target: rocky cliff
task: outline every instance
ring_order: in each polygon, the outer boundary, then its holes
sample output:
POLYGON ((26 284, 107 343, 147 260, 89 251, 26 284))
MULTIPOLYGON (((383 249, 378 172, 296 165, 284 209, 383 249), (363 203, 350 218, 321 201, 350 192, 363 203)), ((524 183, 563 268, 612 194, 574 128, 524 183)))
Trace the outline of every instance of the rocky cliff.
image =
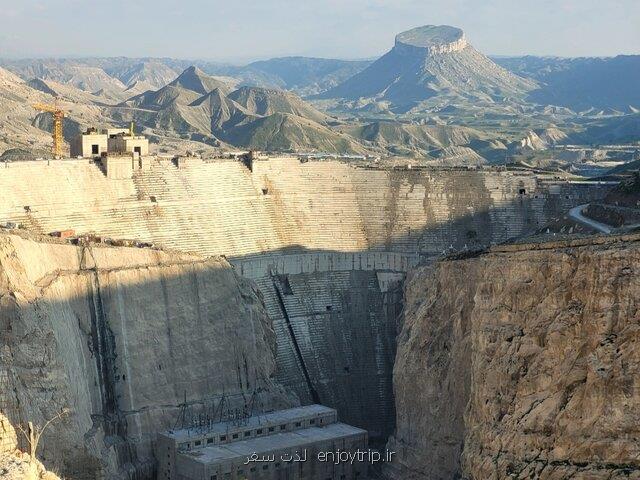
POLYGON ((640 236, 575 244, 521 245, 496 250, 473 258, 445 261, 415 270, 406 286, 406 307, 394 372, 398 426, 389 446, 398 452, 398 460, 391 474, 396 478, 443 479, 459 478, 476 479, 605 479, 640 478, 640 390, 637 385, 640 371, 640 334, 638 305, 640 258, 640 236))
MULTIPOLYGON (((275 368, 275 337, 261 297, 252 284, 236 275, 225 259, 145 249, 71 245, 13 235, 0 234, 0 333, 3 339, 0 354, 0 407, 12 425, 31 421, 40 426, 64 407, 72 412, 46 430, 38 454, 42 463, 69 478, 152 478, 155 466, 152 449, 155 432, 175 426, 182 402, 196 412, 218 395, 245 394, 247 398, 256 392, 256 408, 268 409, 292 404, 291 400, 271 378, 275 368)), ((16 434, 3 421, 0 444, 11 446, 16 434)))

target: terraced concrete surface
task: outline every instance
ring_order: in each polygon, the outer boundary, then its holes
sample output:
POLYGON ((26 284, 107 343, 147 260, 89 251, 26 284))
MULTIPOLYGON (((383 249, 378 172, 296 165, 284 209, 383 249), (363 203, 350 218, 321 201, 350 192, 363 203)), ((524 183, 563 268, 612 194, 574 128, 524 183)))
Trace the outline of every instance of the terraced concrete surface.
POLYGON ((547 220, 600 196, 605 188, 590 184, 574 184, 539 178, 528 172, 481 170, 399 170, 360 167, 337 161, 311 161, 302 163, 294 158, 273 158, 254 162, 252 169, 237 161, 209 161, 183 168, 168 160, 154 159, 148 169, 136 170, 130 179, 108 180, 97 165, 86 160, 12 163, 0 169, 0 222, 15 221, 42 233, 71 228, 78 233, 92 233, 115 238, 135 238, 175 249, 209 255, 225 255, 240 273, 258 283, 277 336, 276 378, 305 402, 318 401, 338 408, 342 420, 369 429, 373 439, 383 440, 393 428, 391 374, 395 352, 396 317, 404 301, 398 292, 408 268, 450 250, 499 242, 542 226, 547 220))

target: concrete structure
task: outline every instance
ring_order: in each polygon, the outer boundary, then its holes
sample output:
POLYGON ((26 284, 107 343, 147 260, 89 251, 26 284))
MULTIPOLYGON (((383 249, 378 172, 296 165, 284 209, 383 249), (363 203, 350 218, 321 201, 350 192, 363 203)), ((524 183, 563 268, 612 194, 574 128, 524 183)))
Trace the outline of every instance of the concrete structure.
POLYGON ((131 178, 133 174, 133 168, 134 160, 131 155, 111 155, 107 154, 102 157, 102 162, 108 179, 122 179, 131 178))
POLYGON ((13 162, 0 169, 0 189, 4 194, 0 207, 0 223, 10 221, 44 233, 71 228, 79 234, 93 232, 104 237, 137 239, 178 250, 226 256, 240 274, 253 279, 261 290, 277 339, 277 381, 294 391, 303 403, 320 403, 336 408, 345 422, 366 429, 373 440, 383 442, 394 427, 392 372, 395 355, 396 317, 403 305, 400 287, 407 269, 451 250, 499 242, 542 227, 547 221, 565 214, 570 208, 596 200, 611 187, 596 182, 572 183, 523 171, 370 168, 339 161, 302 161, 285 157, 254 161, 250 170, 239 160, 196 161, 187 168, 171 159, 143 157, 143 168, 134 162, 131 175, 123 178, 106 177, 95 163, 85 160, 13 162))
POLYGON ((147 138, 142 135, 132 135, 128 133, 120 133, 108 136, 108 151, 118 153, 133 153, 143 157, 149 154, 149 143, 147 138))
POLYGON ((149 152, 149 144, 148 140, 145 136, 132 134, 130 129, 122 128, 110 128, 104 129, 99 132, 94 128, 89 128, 71 141, 71 157, 93 158, 100 157, 104 152, 115 153, 131 153, 140 156, 146 156, 149 152))
POLYGON ((113 138, 118 135, 127 135, 131 132, 129 128, 107 128, 102 130, 102 133, 106 134, 109 138, 113 138))
POLYGON ((108 137, 106 133, 102 132, 99 133, 95 128, 90 128, 73 139, 70 144, 70 152, 72 157, 81 157, 85 158, 98 157, 104 152, 107 152, 108 148, 108 137))
POLYGON ((337 465, 322 455, 340 451, 353 452, 367 450, 367 431, 337 422, 337 411, 320 405, 309 405, 247 418, 240 422, 236 420, 211 424, 206 428, 183 429, 159 434, 156 446, 156 455, 159 464, 158 480, 186 480, 261 479, 322 480, 331 479, 349 480, 366 477, 367 465, 365 461, 347 462, 337 465), (264 461, 251 461, 252 455, 264 461))

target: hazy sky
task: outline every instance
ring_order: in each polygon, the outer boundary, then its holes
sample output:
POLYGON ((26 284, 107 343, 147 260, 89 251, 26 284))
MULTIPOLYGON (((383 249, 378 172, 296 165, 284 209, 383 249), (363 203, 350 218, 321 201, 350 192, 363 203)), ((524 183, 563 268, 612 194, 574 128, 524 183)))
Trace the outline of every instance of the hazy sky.
POLYGON ((128 0, 89 1, 85 0, 0 0, 0 57, 67 56, 159 56, 208 59, 240 63, 248 60, 288 55, 299 55, 335 58, 361 58, 377 56, 391 48, 396 33, 423 24, 449 24, 462 28, 473 45, 484 53, 508 55, 526 54, 572 56, 604 56, 625 53, 640 53, 640 0, 368 0, 231 0, 128 0))

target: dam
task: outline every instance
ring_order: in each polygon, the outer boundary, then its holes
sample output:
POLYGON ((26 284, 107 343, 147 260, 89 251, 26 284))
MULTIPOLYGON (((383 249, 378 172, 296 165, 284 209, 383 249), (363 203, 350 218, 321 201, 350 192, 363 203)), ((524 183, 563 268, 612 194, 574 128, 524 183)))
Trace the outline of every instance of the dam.
MULTIPOLYGON (((92 160, 14 162, 0 167, 0 223, 13 223, 39 235, 70 229, 98 244, 107 239, 135 239, 193 259, 222 256, 233 266, 233 273, 193 273, 190 266, 174 281, 152 279, 143 283, 146 302, 164 298, 167 312, 173 309, 181 339, 178 347, 174 330, 164 333, 162 321, 140 314, 130 316, 146 324, 132 325, 124 305, 135 297, 125 295, 112 262, 101 278, 104 319, 117 344, 111 347, 108 341, 97 349, 105 352, 104 361, 117 366, 118 379, 94 379, 98 384, 111 382, 112 399, 104 405, 114 419, 111 434, 122 439, 112 463, 121 469, 124 462, 141 478, 154 469, 149 440, 158 431, 169 427, 186 385, 174 379, 157 384, 146 368, 167 368, 162 356, 153 356, 143 342, 146 329, 161 338, 164 355, 174 359, 172 375, 184 375, 198 385, 190 394, 192 402, 203 401, 220 384, 231 390, 261 389, 266 407, 319 403, 336 409, 340 421, 368 431, 371 444, 382 446, 394 429, 395 418, 392 379, 398 316, 404 307, 402 287, 407 270, 445 253, 498 243, 540 228, 572 207, 602 196, 606 188, 596 183, 567 181, 518 170, 394 168, 334 161, 301 161, 289 156, 252 161, 148 158, 121 174, 107 176, 102 165, 92 160), (225 303, 209 284, 221 285, 224 280, 242 285, 240 294, 228 292, 230 298, 251 299, 254 324, 243 331, 257 342, 231 354, 220 338, 213 346, 198 341, 196 353, 180 367, 176 352, 191 349, 185 331, 200 338, 203 331, 187 322, 194 316, 185 302, 200 303, 197 292, 208 291, 210 304, 225 303), (218 358, 233 357, 221 379, 187 372, 191 368, 205 368, 205 357, 218 358), (275 336, 274 361, 253 372, 247 366, 268 357, 266 344, 270 334, 275 336), (272 323, 272 333, 260 323, 266 318, 272 323), (145 387, 130 388, 129 382, 143 382, 145 387), (185 310, 178 314, 174 302, 185 310), (147 361, 142 351, 155 359, 147 361)), ((178 268, 135 259, 136 254, 127 253, 142 270, 178 268)), ((236 345, 233 323, 228 321, 223 336, 230 345, 236 345)), ((101 249, 66 245, 73 256, 101 249)), ((99 287, 94 281, 82 287, 92 299, 99 287)), ((81 262, 73 267, 87 277, 86 265, 81 262)), ((207 325, 205 338, 216 335, 216 328, 207 325)), ((224 315, 229 307, 217 306, 216 315, 224 315)), ((79 372, 85 360, 74 359, 79 372)), ((52 265, 48 271, 57 272, 61 267, 52 265)), ((133 273, 137 279, 149 274, 133 273)))

